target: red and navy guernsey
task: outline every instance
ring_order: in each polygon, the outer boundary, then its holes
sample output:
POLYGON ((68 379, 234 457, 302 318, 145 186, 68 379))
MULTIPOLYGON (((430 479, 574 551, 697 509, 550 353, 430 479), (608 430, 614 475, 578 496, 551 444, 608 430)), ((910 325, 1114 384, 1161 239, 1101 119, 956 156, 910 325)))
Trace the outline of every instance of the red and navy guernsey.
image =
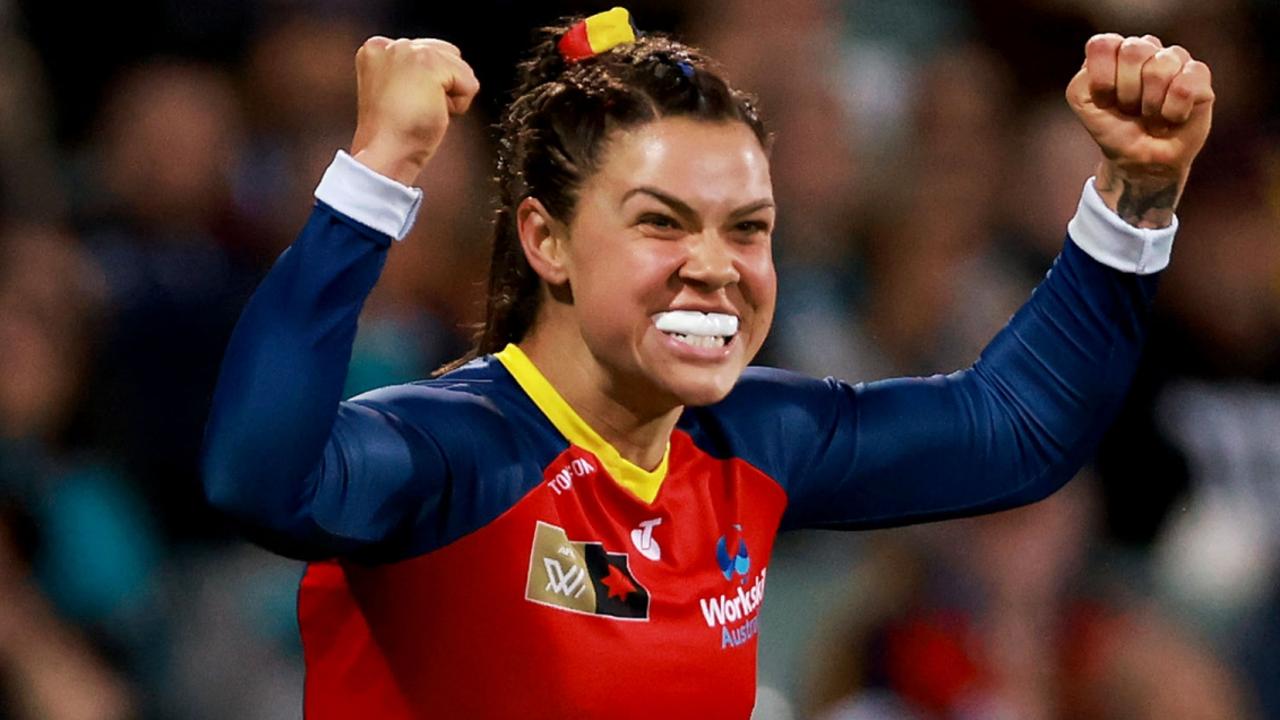
POLYGON ((253 296, 229 344, 206 435, 205 480, 207 496, 266 548, 309 561, 297 604, 307 670, 307 718, 748 718, 754 703, 758 622, 775 534, 792 528, 874 528, 985 513, 1036 501, 1060 487, 1088 457, 1124 393, 1137 362, 1156 275, 1167 261, 1172 232, 1128 229, 1088 188, 1063 251, 1040 287, 972 367, 950 375, 854 385, 750 367, 725 401, 684 411, 660 466, 649 472, 628 462, 581 419, 516 345, 439 378, 382 389, 342 402, 341 393, 362 303, 378 278, 390 242, 407 231, 418 196, 340 155, 322 183, 311 219, 253 296))

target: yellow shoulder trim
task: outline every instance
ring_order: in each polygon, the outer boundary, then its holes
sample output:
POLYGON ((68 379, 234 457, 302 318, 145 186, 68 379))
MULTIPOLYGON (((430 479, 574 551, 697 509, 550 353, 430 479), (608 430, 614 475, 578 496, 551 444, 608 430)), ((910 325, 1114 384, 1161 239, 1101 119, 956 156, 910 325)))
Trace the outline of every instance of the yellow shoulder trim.
POLYGON ((669 444, 658 467, 652 471, 647 471, 625 458, 578 415, 520 348, 514 344, 509 344, 495 355, 540 410, 569 442, 594 454, 616 482, 647 503, 652 503, 667 473, 670 450, 669 444))

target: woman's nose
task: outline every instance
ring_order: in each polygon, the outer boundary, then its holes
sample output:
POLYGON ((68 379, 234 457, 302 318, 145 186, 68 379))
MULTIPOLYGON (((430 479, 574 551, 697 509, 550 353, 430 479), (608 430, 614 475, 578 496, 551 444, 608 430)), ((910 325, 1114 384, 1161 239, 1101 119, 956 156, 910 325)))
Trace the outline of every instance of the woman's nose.
POLYGON ((688 254, 679 274, 685 280, 713 290, 736 283, 739 279, 739 273, 735 261, 735 255, 727 239, 714 230, 707 230, 688 239, 688 254))

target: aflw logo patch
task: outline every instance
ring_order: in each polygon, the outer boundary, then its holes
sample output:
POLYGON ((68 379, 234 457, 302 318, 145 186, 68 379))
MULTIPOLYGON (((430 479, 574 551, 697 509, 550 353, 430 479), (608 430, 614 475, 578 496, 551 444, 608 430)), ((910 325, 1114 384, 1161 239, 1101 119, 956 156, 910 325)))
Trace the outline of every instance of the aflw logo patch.
POLYGON ((538 520, 533 539, 526 591, 526 600, 579 613, 609 616, 620 619, 648 621, 650 593, 631 575, 627 553, 612 553, 605 551, 601 542, 571 542, 562 528, 538 520))

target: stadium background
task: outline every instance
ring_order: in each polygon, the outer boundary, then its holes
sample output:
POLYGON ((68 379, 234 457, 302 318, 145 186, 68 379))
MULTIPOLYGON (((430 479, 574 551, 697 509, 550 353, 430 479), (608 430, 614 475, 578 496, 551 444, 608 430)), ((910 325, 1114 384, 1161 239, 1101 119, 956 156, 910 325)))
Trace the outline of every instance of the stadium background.
MULTIPOLYGON (((1066 491, 1035 507, 978 520, 856 535, 807 533, 782 538, 772 565, 762 632, 760 718, 1280 718, 1280 141, 1280 6, 1270 0, 727 0, 631 2, 641 29, 674 31, 710 49, 738 83, 758 93, 774 129, 781 310, 763 362, 856 380, 950 370, 968 363, 1046 270, 1097 155, 1060 98, 1092 31, 1154 32, 1211 63, 1218 95, 1214 132, 1187 191, 1174 263, 1164 280, 1149 351, 1131 400, 1095 463, 1066 491)), ((300 567, 247 546, 200 502, 195 460, 221 349, 246 296, 307 215, 311 191, 336 148, 348 144, 354 121, 353 51, 366 35, 439 36, 459 44, 483 81, 480 107, 455 125, 423 180, 427 201, 414 234, 392 250, 386 273, 366 307, 349 378, 350 391, 421 376, 461 351, 477 311, 486 258, 491 123, 533 27, 567 12, 603 9, 607 3, 195 0, 87 4, 62 0, 0 0, 0 718, 299 718, 302 674, 292 605, 300 567)))

